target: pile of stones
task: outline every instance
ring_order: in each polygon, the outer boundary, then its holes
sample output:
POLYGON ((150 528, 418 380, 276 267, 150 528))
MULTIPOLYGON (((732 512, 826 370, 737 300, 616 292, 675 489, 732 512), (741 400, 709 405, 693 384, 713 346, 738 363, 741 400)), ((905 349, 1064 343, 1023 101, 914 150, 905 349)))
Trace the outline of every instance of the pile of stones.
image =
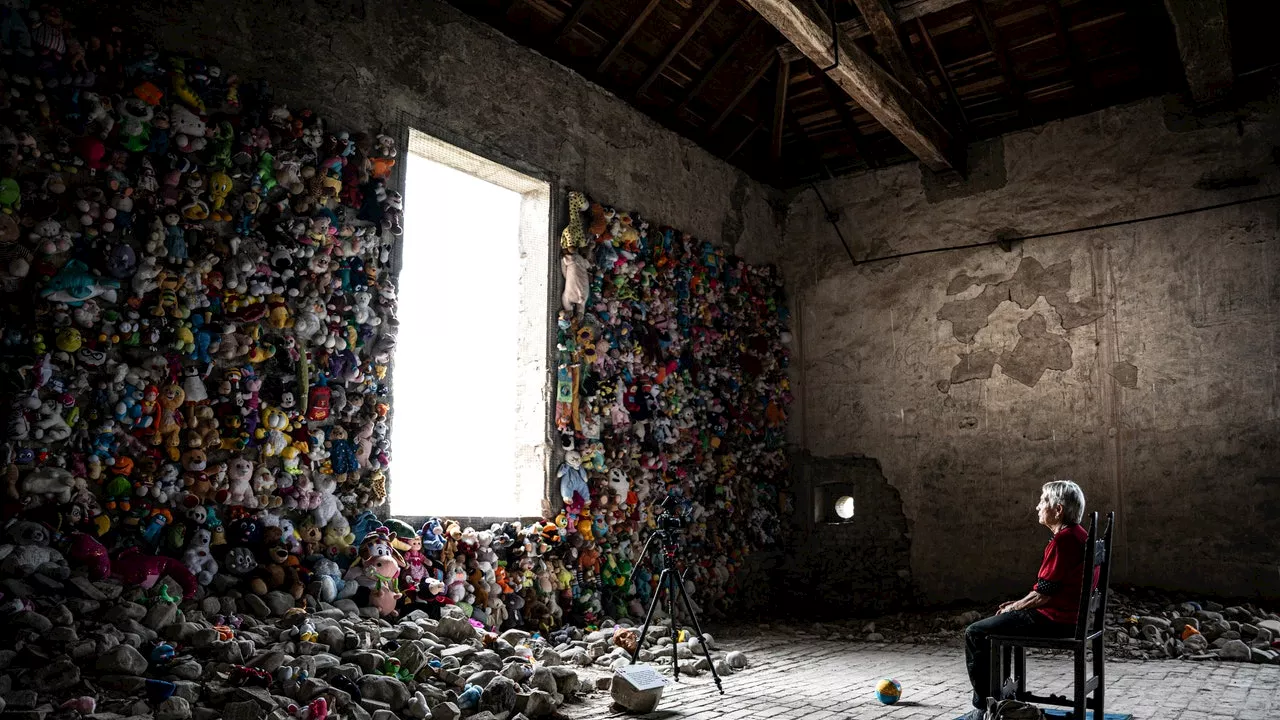
MULTIPOLYGON (((1189 601, 1149 590, 1112 590, 1106 617, 1107 651, 1111 657, 1139 659, 1180 658, 1192 660, 1220 660, 1280 664, 1280 615, 1247 603, 1234 605, 1211 601, 1189 601)), ((968 625, 991 614, 992 608, 960 612, 904 613, 874 619, 812 624, 797 632, 830 640, 887 643, 953 645, 962 641, 964 630, 968 625)))
MULTIPOLYGON (((460 720, 519 720, 560 717, 563 703, 608 686, 612 669, 630 661, 621 638, 636 639, 635 627, 610 623, 590 632, 567 626, 547 637, 516 629, 497 634, 484 632, 451 605, 435 620, 418 611, 388 622, 347 599, 325 604, 308 597, 306 611, 284 592, 241 596, 234 591, 180 602, 181 589, 166 578, 150 591, 80 576, 56 578, 36 573, 24 579, 1 579, 0 662, 0 714, 25 720, 92 715, 95 720, 325 720, 326 715, 355 720, 460 720)), ((716 649, 714 638, 704 635, 712 660, 707 660, 691 630, 679 627, 673 640, 668 619, 659 619, 647 634, 638 656, 668 674, 673 670, 672 645, 681 675, 698 676, 714 665, 722 676, 747 667, 745 654, 716 649)))

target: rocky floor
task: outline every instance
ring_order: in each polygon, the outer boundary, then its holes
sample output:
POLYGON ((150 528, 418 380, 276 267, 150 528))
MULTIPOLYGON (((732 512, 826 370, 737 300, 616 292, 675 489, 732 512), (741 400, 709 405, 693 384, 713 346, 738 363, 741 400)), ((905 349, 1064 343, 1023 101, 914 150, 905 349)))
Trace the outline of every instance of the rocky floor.
MULTIPOLYGON (((899 643, 833 640, 799 627, 781 627, 775 624, 715 629, 719 642, 746 653, 751 666, 724 680, 725 694, 721 696, 707 673, 667 685, 657 711, 640 720, 952 720, 966 711, 969 691, 959 636, 932 643, 899 643), (877 680, 887 677, 900 680, 904 699, 894 706, 881 705, 872 695, 877 680)), ((1280 667, 1242 662, 1112 659, 1107 663, 1108 712, 1129 713, 1137 720, 1275 720, 1280 717, 1280 667)), ((1071 665, 1062 658, 1033 653, 1027 662, 1034 689, 1061 694, 1071 685, 1071 665)), ((561 709, 574 720, 600 720, 625 716, 611 705, 609 692, 601 690, 579 695, 561 709)))
MULTIPOLYGON (((177 586, 143 592, 112 581, 92 582, 81 575, 63 579, 38 575, 0 581, 6 600, 0 626, 0 716, 7 720, 90 717, 96 720, 323 720, 327 717, 358 720, 426 719, 519 720, 560 716, 561 706, 594 689, 597 677, 607 677, 611 666, 624 661, 626 640, 635 641, 635 633, 610 626, 590 633, 567 627, 548 638, 513 629, 497 635, 476 628, 450 605, 438 621, 419 611, 394 620, 380 619, 372 608, 357 608, 349 599, 326 605, 309 598, 311 612, 295 607, 293 597, 275 591, 262 597, 230 594, 180 602, 177 586)), ((681 671, 696 676, 715 666, 727 677, 748 663, 745 655, 716 649, 709 659, 693 652, 700 647, 684 633, 675 645, 681 671)), ((669 626, 660 620, 646 637, 641 657, 671 671, 669 626)))

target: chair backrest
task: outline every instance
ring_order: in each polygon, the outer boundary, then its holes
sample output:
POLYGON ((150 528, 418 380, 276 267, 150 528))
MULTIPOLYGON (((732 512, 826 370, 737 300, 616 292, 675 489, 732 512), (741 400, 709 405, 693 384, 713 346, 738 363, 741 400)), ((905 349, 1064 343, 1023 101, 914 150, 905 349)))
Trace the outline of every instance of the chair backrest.
POLYGON ((1085 547, 1081 593, 1076 632, 1076 639, 1082 639, 1093 632, 1104 628, 1109 586, 1109 574, 1112 556, 1112 543, 1115 518, 1114 512, 1108 513, 1106 527, 1099 538, 1098 525, 1098 513, 1094 512, 1091 516, 1088 537, 1085 547), (1095 573, 1098 579, 1094 582, 1095 573))

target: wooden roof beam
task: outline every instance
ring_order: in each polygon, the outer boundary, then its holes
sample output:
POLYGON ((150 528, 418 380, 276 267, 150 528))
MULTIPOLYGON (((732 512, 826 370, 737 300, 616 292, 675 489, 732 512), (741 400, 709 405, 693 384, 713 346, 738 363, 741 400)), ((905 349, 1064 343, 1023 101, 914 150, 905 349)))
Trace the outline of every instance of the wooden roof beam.
MULTIPOLYGON (((963 4, 969 0, 896 0, 892 3, 898 22, 905 22, 913 20, 963 4)), ((850 39, 858 39, 872 35, 871 30, 863 19, 856 18, 838 24, 840 28, 850 39)), ((792 45, 785 45, 780 48, 780 52, 784 53, 784 59, 797 60, 804 55, 792 45)))
POLYGON ((598 65, 596 69, 596 74, 602 73, 607 66, 612 63, 662 0, 651 0, 631 24, 598 65))
POLYGON ((778 60, 776 53, 770 52, 761 64, 755 70, 734 99, 723 109, 718 117, 708 128, 708 133, 715 133, 731 114, 753 89, 760 80, 778 60))
MULTIPOLYGON (((848 37, 838 31, 834 39, 839 49, 839 65, 826 72, 832 80, 897 138, 931 170, 942 172, 956 169, 952 159, 952 134, 911 92, 877 64, 848 37)), ((834 58, 830 24, 813 0, 747 0, 757 11, 820 68, 831 66, 834 58)))
POLYGON ((1231 58, 1231 43, 1226 14, 1225 0, 1165 0, 1165 6, 1173 22, 1180 56, 1193 100, 1197 103, 1204 103, 1225 96, 1230 90, 1235 78, 1231 58))
POLYGON ((1015 103, 1020 110, 1026 105, 1026 98, 1008 54, 1007 48, 999 36, 982 0, 971 0, 971 7, 980 27, 993 51, 998 64, 1015 103))
POLYGON ((772 161, 776 163, 781 159, 787 99, 791 74, 791 62, 780 61, 776 82, 775 97, 770 152, 772 161))
POLYGON ((702 12, 685 30, 679 39, 668 52, 650 71, 635 91, 635 96, 643 95, 652 84, 672 61, 676 58, 684 47, 692 38, 701 26, 715 10, 721 0, 710 0, 702 12))
POLYGON ((762 19, 757 15, 753 15, 746 26, 720 55, 716 58, 708 69, 704 72, 693 86, 689 89, 681 100, 671 111, 673 115, 679 114, 706 85, 715 73, 723 67, 730 59, 734 53, 752 32, 762 19))
POLYGON ((593 1, 594 0, 578 0, 577 4, 572 11, 565 18, 554 34, 552 41, 553 45, 568 34, 580 21, 582 17, 593 1))
POLYGON ((922 19, 916 17, 915 21, 922 43, 928 51, 935 64, 935 70, 938 74, 947 91, 958 117, 964 128, 968 127, 969 123, 963 104, 933 42, 932 38, 922 19))
POLYGON ((1064 14, 1059 0, 1046 0, 1046 7, 1048 11, 1057 37, 1060 50, 1067 56, 1071 76, 1078 97, 1086 98, 1091 94, 1092 86, 1085 65, 1085 60, 1079 56, 1074 43, 1070 40, 1070 26, 1064 14))
POLYGON ((879 49, 889 67, 890 72, 905 86, 914 92, 935 113, 938 109, 932 88, 925 81, 916 62, 909 53, 898 30, 898 20, 895 8, 886 0, 853 0, 864 18, 879 49))

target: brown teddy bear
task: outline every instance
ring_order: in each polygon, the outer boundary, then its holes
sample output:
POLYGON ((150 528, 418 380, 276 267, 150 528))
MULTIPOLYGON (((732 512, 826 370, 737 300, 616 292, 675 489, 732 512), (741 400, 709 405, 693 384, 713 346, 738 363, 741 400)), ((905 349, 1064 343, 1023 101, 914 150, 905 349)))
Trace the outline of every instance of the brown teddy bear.
MULTIPOLYGON (((274 590, 280 590, 291 595, 296 599, 300 599, 305 592, 305 583, 300 570, 300 564, 296 556, 290 554, 285 546, 275 543, 262 553, 262 560, 250 585, 251 591, 260 596, 274 590)), ((278 542, 281 531, 279 527, 267 527, 264 536, 264 542, 274 536, 278 542)))

